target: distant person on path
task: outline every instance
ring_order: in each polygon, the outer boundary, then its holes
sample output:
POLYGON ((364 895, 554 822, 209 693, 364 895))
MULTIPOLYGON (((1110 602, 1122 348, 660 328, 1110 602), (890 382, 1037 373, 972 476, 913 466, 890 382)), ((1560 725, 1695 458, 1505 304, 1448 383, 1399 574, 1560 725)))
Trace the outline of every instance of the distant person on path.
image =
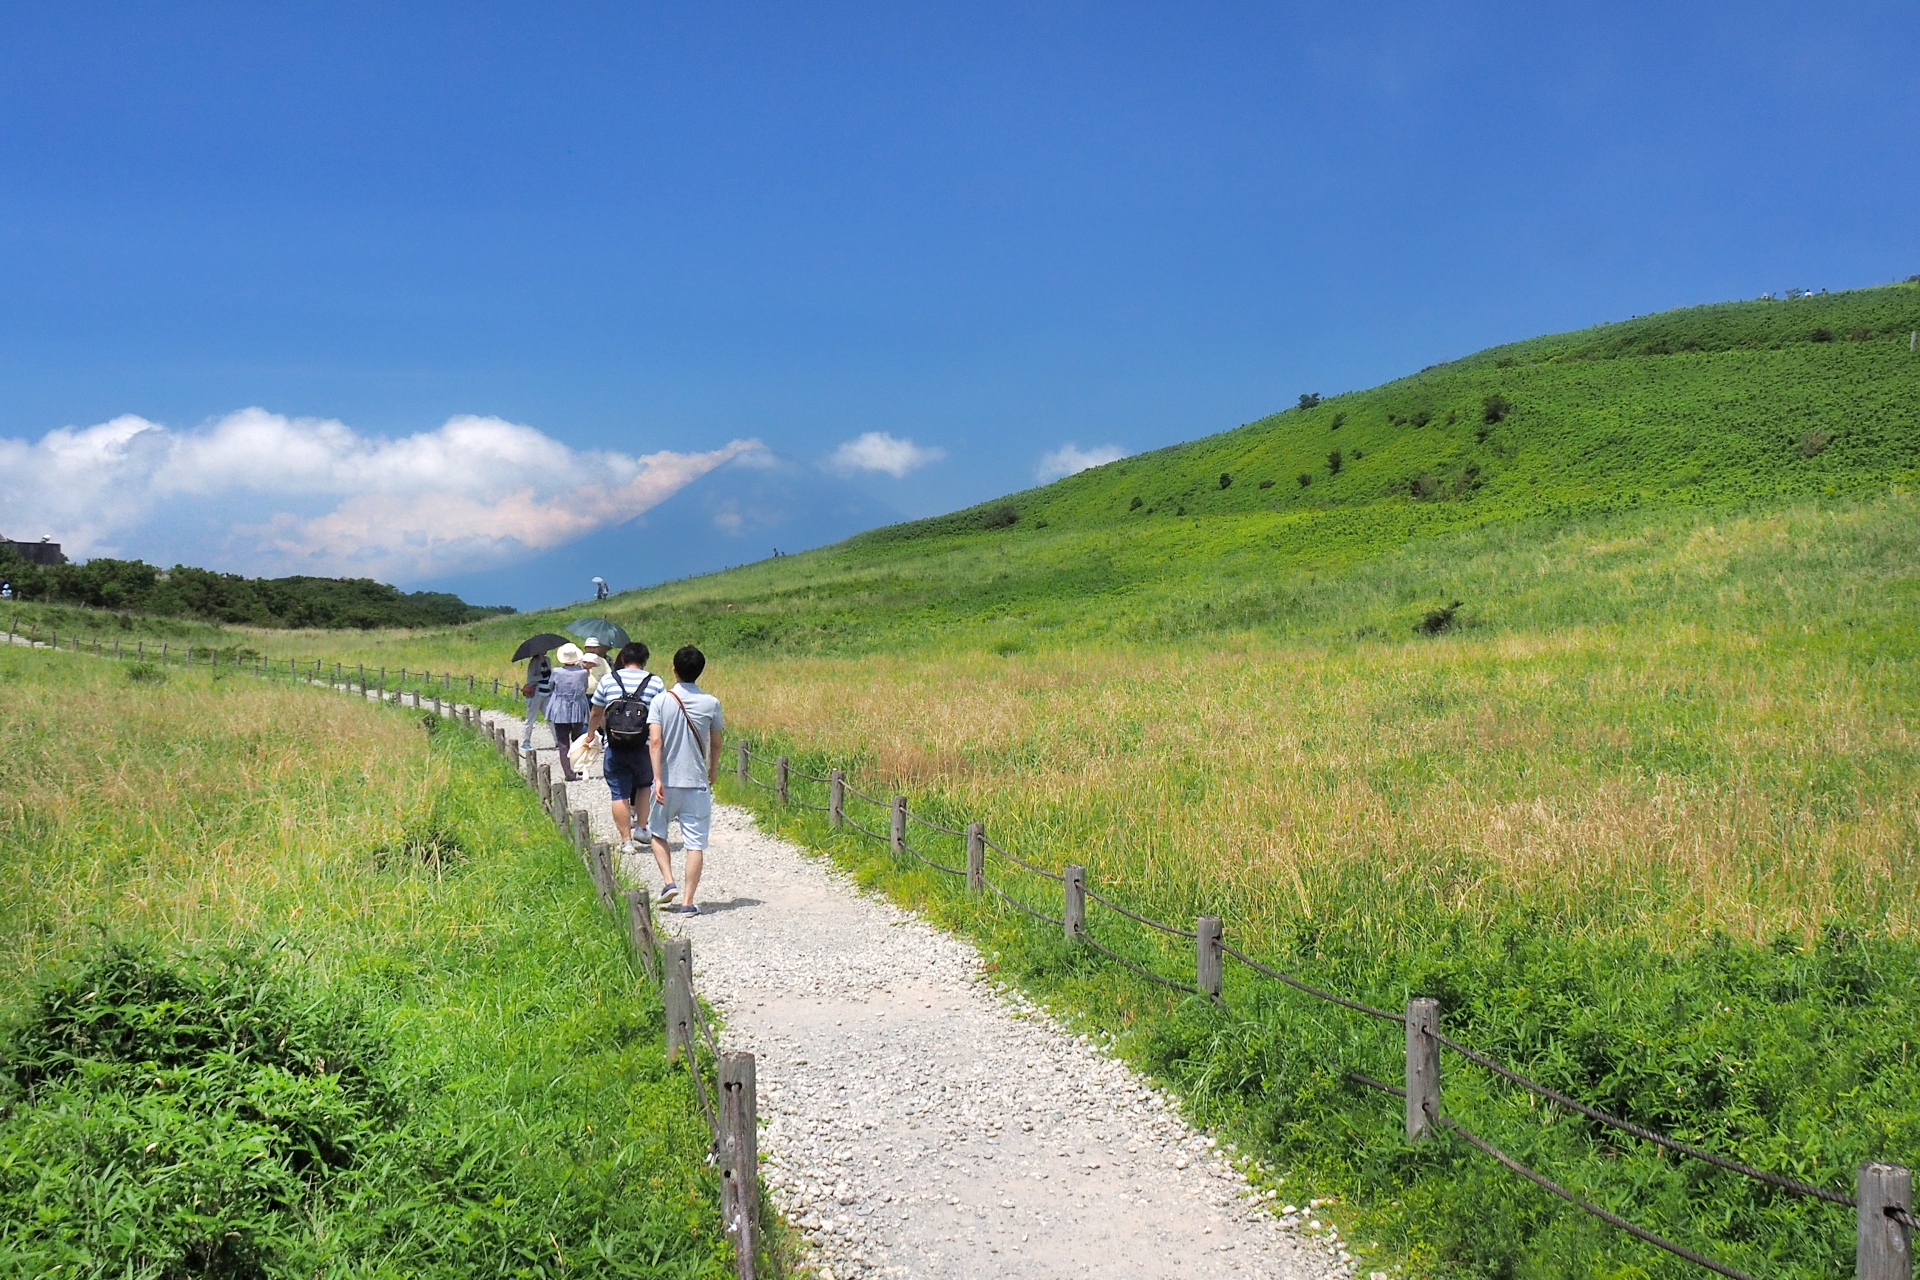
POLYGON ((521 744, 522 751, 533 750, 533 728, 538 719, 544 714, 548 697, 552 689, 552 663, 545 652, 534 655, 529 661, 521 692, 526 701, 526 715, 521 744))
POLYGON ((595 576, 592 581, 596 589, 595 600, 599 601, 607 599, 610 593, 608 585, 603 578, 595 576))
POLYGON ((614 670, 601 679, 591 698, 590 730, 607 734, 604 774, 611 796, 611 810, 623 853, 634 853, 634 805, 646 803, 654 775, 649 748, 649 707, 664 688, 664 681, 644 668, 650 653, 645 643, 630 642, 619 651, 614 670))
POLYGON ((699 649, 690 645, 679 649, 671 662, 678 684, 653 700, 648 714, 654 779, 648 828, 656 861, 667 885, 662 894, 663 901, 675 892, 668 839, 668 822, 679 820, 685 854, 686 881, 680 914, 699 915, 695 899, 709 833, 713 787, 721 753, 723 721, 719 700, 699 689, 696 682, 704 670, 705 658, 699 649))
POLYGON ((561 665, 551 676, 552 687, 546 707, 546 717, 553 729, 565 781, 572 782, 580 780, 574 771, 569 753, 572 742, 585 730, 588 719, 592 675, 582 661, 585 656, 580 648, 570 643, 561 646, 556 655, 561 665))

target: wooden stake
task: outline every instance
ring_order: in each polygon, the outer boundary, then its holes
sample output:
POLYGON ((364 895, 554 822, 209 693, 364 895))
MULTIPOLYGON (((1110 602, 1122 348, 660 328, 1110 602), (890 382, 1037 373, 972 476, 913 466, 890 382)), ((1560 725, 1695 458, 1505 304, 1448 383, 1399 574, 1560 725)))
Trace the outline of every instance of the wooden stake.
POLYGON ((790 773, 788 756, 782 755, 776 759, 775 790, 778 801, 783 807, 789 805, 790 801, 789 789, 789 779, 790 773))
POLYGON ((1406 1049, 1405 1072, 1406 1098, 1406 1130, 1409 1143, 1422 1141, 1437 1127, 1436 1119, 1440 1114, 1440 1047, 1435 1034, 1439 1028, 1439 1002, 1432 998, 1415 997, 1408 1000, 1406 1007, 1406 1049))
POLYGON ((1064 900, 1063 923, 1065 937, 1070 941, 1077 940, 1085 931, 1085 874, 1083 866, 1069 865, 1064 868, 1063 877, 1064 900))
POLYGON ((691 947, 689 939, 667 939, 662 945, 664 978, 662 991, 667 1025, 667 1053, 670 1061, 675 1061, 683 1050, 691 1053, 694 1030, 691 1008, 691 947))
POLYGON ((895 854, 904 853, 907 818, 907 796, 897 795, 892 798, 891 817, 890 845, 895 854))
POLYGON ((843 827, 845 802, 845 773, 843 769, 831 769, 829 787, 829 815, 830 827, 835 830, 839 830, 843 827))
POLYGON ((1859 1165, 1857 1175, 1857 1229, 1856 1280, 1912 1280, 1911 1229, 1887 1213, 1889 1209, 1910 1212, 1912 1207, 1912 1175, 1907 1168, 1887 1163, 1871 1162, 1859 1165))
POLYGON ((1203 916, 1198 918, 1196 926, 1196 961, 1197 985, 1202 992, 1217 1000, 1221 995, 1223 958, 1222 945, 1222 921, 1220 917, 1203 916))
POLYGON ((970 893, 978 895, 984 891, 984 863, 985 851, 984 828, 983 823, 975 822, 967 826, 967 886, 970 893))
POLYGON ((735 1248, 735 1273, 738 1280, 753 1280, 756 1244, 757 1182, 757 1109, 755 1059, 749 1053, 729 1053, 722 1056, 718 1068, 720 1102, 722 1202, 723 1225, 735 1248))

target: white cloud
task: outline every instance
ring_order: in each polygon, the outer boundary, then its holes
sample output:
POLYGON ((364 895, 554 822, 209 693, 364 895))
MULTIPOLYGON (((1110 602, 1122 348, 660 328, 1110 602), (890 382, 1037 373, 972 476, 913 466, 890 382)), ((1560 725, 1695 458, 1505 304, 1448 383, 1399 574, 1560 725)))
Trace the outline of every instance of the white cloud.
POLYGON ((827 468, 843 476, 858 471, 884 472, 898 479, 919 468, 945 458, 945 451, 939 448, 918 446, 909 440, 897 439, 885 432, 867 432, 857 438, 841 443, 827 462, 827 468))
POLYGON ((206 544, 210 528, 223 564, 255 572, 362 573, 391 578, 415 578, 497 564, 519 553, 562 545, 604 526, 634 518, 717 466, 766 454, 759 441, 744 439, 701 453, 577 451, 533 428, 491 417, 457 416, 436 429, 396 438, 363 435, 337 420, 289 418, 252 407, 196 428, 179 431, 129 414, 93 427, 55 429, 36 441, 0 439, 0 505, 10 537, 55 536, 73 556, 123 553, 158 558, 154 545, 206 544))
POLYGON ((1042 456, 1036 471, 1037 480, 1044 483, 1118 460, 1126 455, 1126 451, 1118 446, 1109 444, 1083 449, 1070 442, 1042 456))

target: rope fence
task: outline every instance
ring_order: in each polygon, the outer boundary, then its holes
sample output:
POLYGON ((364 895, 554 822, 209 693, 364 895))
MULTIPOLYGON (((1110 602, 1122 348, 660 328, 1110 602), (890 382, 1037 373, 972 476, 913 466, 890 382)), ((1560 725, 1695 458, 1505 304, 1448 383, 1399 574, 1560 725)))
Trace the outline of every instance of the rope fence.
MULTIPOLYGON (((1084 868, 1071 865, 1056 873, 1020 857, 985 835, 984 823, 972 823, 962 832, 910 812, 904 795, 889 804, 855 789, 836 768, 824 782, 830 787, 828 813, 833 829, 849 829, 950 875, 965 876, 970 893, 989 892, 1009 906, 1152 983, 1222 1004, 1222 961, 1231 957, 1258 978, 1271 979, 1312 998, 1406 1028, 1406 1088, 1389 1085, 1352 1071, 1348 1081, 1406 1099, 1408 1142, 1419 1142, 1440 1131, 1452 1133, 1514 1173, 1634 1238, 1731 1280, 1755 1278, 1639 1226, 1584 1198, 1512 1157, 1445 1114, 1440 1107, 1440 1050, 1444 1047, 1477 1066, 1552 1103, 1674 1153, 1790 1193, 1857 1209, 1856 1274, 1859 1280, 1911 1280, 1911 1236, 1920 1221, 1912 1213, 1911 1173, 1901 1166, 1875 1162, 1861 1165, 1854 1196, 1748 1165, 1609 1114, 1529 1078, 1441 1032, 1439 1002, 1415 996, 1402 1014, 1327 991, 1263 962, 1226 943, 1219 917, 1200 917, 1192 930, 1151 918, 1086 885, 1084 868), (1115 951, 1086 930, 1087 900, 1152 931, 1195 942, 1195 982, 1175 980, 1115 951), (1012 895, 984 874, 988 850, 1022 871, 1063 886, 1065 901, 1059 916, 1038 910, 1012 895), (938 863, 904 841, 908 822, 966 842, 968 859, 965 871, 938 863), (844 809, 848 794, 892 813, 892 835, 884 835, 852 820, 844 809)), ((772 791, 752 775, 751 763, 773 764, 782 783, 777 790, 783 803, 793 804, 784 782, 793 775, 785 755, 770 760, 743 742, 736 744, 738 777, 772 791)))

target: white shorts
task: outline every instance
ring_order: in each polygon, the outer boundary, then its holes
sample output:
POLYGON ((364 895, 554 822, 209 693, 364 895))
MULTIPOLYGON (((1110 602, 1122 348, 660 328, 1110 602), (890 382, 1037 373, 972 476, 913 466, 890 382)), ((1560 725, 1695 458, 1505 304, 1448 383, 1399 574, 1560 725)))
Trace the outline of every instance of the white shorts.
POLYGON ((675 819, 679 821, 684 849, 704 852, 707 845, 712 805, 712 791, 705 787, 665 787, 665 804, 657 801, 652 805, 648 824, 649 835, 664 842, 668 837, 668 822, 675 819))

